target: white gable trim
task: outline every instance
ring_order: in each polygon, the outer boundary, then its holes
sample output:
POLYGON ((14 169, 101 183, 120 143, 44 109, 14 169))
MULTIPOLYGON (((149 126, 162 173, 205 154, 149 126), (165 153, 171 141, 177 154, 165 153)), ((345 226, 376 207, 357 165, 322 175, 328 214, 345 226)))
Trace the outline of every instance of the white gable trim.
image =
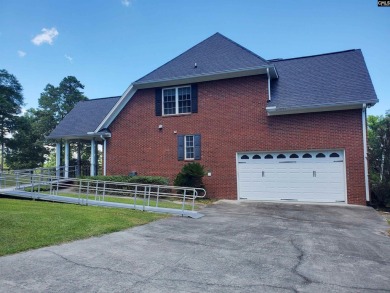
POLYGON ((232 72, 228 72, 217 74, 187 78, 146 83, 138 83, 136 82, 130 85, 125 92, 106 116, 94 131, 95 133, 100 131, 102 129, 108 128, 109 126, 118 115, 125 106, 136 92, 138 88, 139 89, 157 87, 172 85, 179 85, 184 83, 195 82, 202 82, 206 81, 222 79, 238 77, 251 75, 264 74, 269 74, 269 76, 277 78, 278 76, 275 67, 271 66, 272 67, 266 67, 256 68, 248 70, 240 70, 232 72))
POLYGON ((107 128, 118 115, 125 106, 136 92, 138 90, 132 86, 134 85, 130 85, 125 92, 110 111, 99 125, 94 131, 95 133, 102 129, 107 128))
POLYGON ((256 75, 263 74, 269 74, 270 78, 279 78, 275 67, 273 66, 265 66, 250 68, 236 70, 232 71, 216 72, 192 76, 187 76, 165 79, 158 80, 154 81, 140 82, 134 82, 133 85, 139 89, 147 88, 160 87, 164 87, 185 84, 196 83, 210 81, 240 77, 256 75))

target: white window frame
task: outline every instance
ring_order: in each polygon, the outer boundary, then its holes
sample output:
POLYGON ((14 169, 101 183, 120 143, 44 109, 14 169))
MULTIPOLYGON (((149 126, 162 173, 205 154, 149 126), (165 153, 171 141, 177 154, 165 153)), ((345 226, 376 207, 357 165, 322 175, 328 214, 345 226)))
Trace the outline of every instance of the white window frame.
POLYGON ((195 160, 195 135, 185 135, 184 138, 184 159, 187 160, 195 160), (187 137, 192 137, 192 146, 193 152, 192 150, 193 156, 192 158, 188 158, 187 155, 187 137))
POLYGON ((187 86, 190 90, 190 100, 192 103, 192 98, 191 85, 183 85, 183 86, 164 88, 162 90, 162 116, 180 115, 185 114, 192 113, 190 112, 192 111, 188 112, 179 113, 179 93, 178 95, 179 88, 187 88, 187 86), (169 90, 173 90, 171 89, 175 89, 175 113, 171 114, 165 114, 164 107, 164 91, 169 90))

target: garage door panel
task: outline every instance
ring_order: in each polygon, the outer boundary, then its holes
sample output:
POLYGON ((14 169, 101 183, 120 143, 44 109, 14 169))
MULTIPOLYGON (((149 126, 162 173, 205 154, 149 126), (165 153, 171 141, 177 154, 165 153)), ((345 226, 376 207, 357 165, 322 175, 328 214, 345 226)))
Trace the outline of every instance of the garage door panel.
MULTIPOLYGON (((239 197, 256 200, 294 200, 326 202, 345 201, 345 180, 343 156, 343 152, 331 150, 328 151, 321 151, 326 157, 316 157, 316 152, 312 151, 308 152, 284 152, 286 159, 276 159, 279 153, 272 153, 273 159, 264 160, 266 153, 260 153, 261 159, 252 160, 250 159, 241 164, 239 154, 238 175, 239 197), (292 153, 299 157, 292 159, 288 158, 292 153), (329 154, 337 155, 339 157, 333 158, 329 154), (302 157, 306 154, 306 158, 302 157)), ((248 154, 249 159, 255 154, 248 154)))

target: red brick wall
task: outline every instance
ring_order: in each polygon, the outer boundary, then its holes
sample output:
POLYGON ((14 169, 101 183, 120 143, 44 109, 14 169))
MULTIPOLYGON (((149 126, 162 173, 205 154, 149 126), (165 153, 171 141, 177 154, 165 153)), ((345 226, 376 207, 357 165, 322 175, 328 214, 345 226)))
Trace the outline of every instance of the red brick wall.
POLYGON ((347 173, 348 203, 365 205, 365 199, 361 110, 356 110, 302 114, 269 117, 266 113, 267 89, 267 80, 265 76, 253 76, 217 81, 198 83, 198 113, 171 117, 155 117, 154 89, 139 90, 110 126, 112 136, 107 145, 107 174, 127 174, 134 169, 140 175, 159 175, 174 178, 185 162, 177 160, 177 134, 202 134, 202 158, 199 162, 212 172, 212 176, 204 178, 208 194, 214 198, 237 199, 236 162, 236 153, 243 151, 280 151, 314 149, 345 149, 347 173), (163 130, 158 129, 159 124, 163 125, 163 130))

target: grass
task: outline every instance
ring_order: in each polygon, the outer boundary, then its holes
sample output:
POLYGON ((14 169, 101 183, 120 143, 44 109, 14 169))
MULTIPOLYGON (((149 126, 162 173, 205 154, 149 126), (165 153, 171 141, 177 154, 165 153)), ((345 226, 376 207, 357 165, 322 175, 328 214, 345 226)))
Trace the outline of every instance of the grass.
POLYGON ((145 224, 168 216, 166 215, 132 210, 111 208, 81 206, 77 205, 13 199, 0 198, 0 256, 75 240, 117 231, 136 226, 145 224))

